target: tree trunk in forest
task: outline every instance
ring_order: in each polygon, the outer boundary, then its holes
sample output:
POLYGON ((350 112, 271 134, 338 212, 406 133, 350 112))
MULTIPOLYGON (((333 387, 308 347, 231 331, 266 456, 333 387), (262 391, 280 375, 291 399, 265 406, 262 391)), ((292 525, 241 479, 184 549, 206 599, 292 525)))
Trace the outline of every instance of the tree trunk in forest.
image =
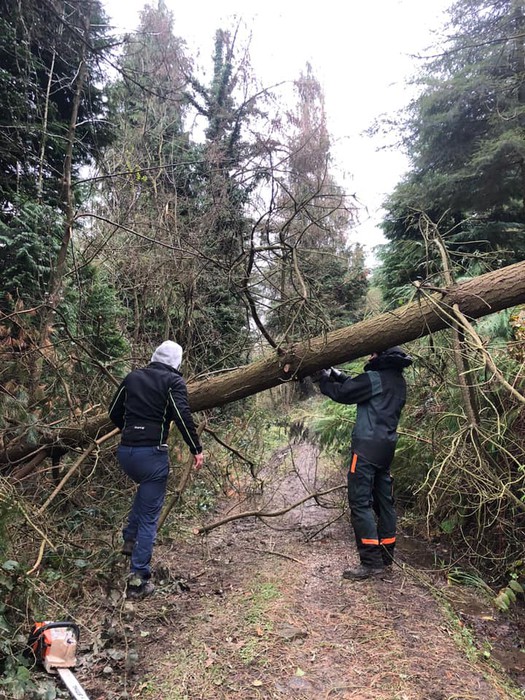
MULTIPOLYGON (((51 336, 53 331, 55 311, 60 302, 61 298, 68 251, 71 243, 75 217, 75 211, 72 185, 73 169, 74 165, 73 154, 77 138, 77 125, 79 110, 85 88, 88 75, 88 68, 86 60, 87 49, 89 45, 90 23, 89 14, 84 16, 84 40, 81 44, 80 62, 77 70, 76 81, 76 87, 69 117, 69 128, 66 137, 66 144, 64 166, 62 177, 62 208, 65 218, 63 235, 56 261, 51 269, 48 302, 44 308, 40 322, 39 353, 34 363, 31 374, 30 396, 35 397, 41 377, 44 359, 49 353, 52 346, 51 336)), ((55 55, 53 54, 52 69, 55 61, 55 55)), ((46 112, 49 105, 46 101, 46 112)), ((41 147, 44 149, 44 139, 41 147)), ((42 139, 46 138, 45 131, 42 139)), ((50 83, 53 78, 50 74, 50 83)))
POLYGON ((189 385, 190 400, 192 412, 223 405, 275 386, 283 382, 307 376, 317 370, 361 357, 375 351, 380 351, 396 345, 414 340, 450 326, 454 318, 452 308, 456 303, 466 317, 477 318, 525 302, 525 261, 472 279, 440 293, 430 294, 421 289, 418 300, 397 309, 358 323, 294 345, 287 349, 282 349, 263 359, 218 377, 189 385))
MULTIPOLYGON (((465 316, 475 319, 525 302, 525 261, 470 279, 447 290, 434 291, 431 295, 425 288, 419 288, 417 300, 397 309, 355 324, 276 351, 262 359, 237 370, 187 385, 192 412, 214 408, 252 395, 280 384, 307 376, 312 372, 422 337, 450 326, 454 320, 453 308, 456 304, 465 316)), ((60 443, 73 446, 83 445, 113 429, 105 413, 80 426, 59 428, 52 434, 42 435, 38 446, 22 442, 7 448, 0 456, 0 463, 5 465, 23 461, 40 447, 60 443)))
MULTIPOLYGON (((518 101, 521 108, 525 105, 525 53, 524 38, 525 16, 524 12, 525 8, 522 0, 517 0, 513 6, 513 13, 516 24, 515 39, 514 38, 516 60, 517 64, 515 74, 519 81, 518 94, 518 101)), ((522 189, 522 204, 525 209, 525 162, 523 158, 519 160, 520 165, 522 189)), ((522 111, 519 117, 520 128, 523 128, 525 120, 522 111)))

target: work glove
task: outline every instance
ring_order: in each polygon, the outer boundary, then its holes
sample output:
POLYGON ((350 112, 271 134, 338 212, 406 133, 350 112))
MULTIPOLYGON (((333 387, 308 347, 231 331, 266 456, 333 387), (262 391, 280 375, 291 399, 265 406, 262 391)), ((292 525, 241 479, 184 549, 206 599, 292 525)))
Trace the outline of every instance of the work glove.
POLYGON ((329 371, 330 373, 330 378, 335 381, 340 381, 343 376, 343 372, 336 368, 332 367, 331 367, 329 371))
POLYGON ((330 376, 330 371, 326 369, 322 369, 318 371, 313 373, 312 372, 311 378, 314 383, 320 382, 322 378, 323 379, 328 379, 330 376))

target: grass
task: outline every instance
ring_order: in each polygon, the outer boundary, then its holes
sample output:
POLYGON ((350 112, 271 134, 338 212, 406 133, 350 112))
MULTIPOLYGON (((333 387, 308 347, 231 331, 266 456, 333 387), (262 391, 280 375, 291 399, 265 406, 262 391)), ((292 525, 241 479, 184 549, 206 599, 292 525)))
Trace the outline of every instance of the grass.
POLYGON ((279 598, 281 594, 275 585, 270 582, 261 582, 257 581, 254 585, 251 593, 248 599, 249 606, 244 617, 249 624, 258 625, 264 617, 268 607, 268 603, 279 598))
POLYGON ((486 641, 479 646, 476 642, 475 636, 468 626, 460 619, 449 602, 441 594, 435 598, 442 609, 453 639, 456 644, 463 652, 469 661, 480 669, 487 681, 497 685, 505 692, 509 700, 523 700, 525 695, 513 682, 497 662, 492 659, 490 644, 486 641))
POLYGON ((163 664, 162 683, 154 684, 153 678, 147 678, 136 691, 141 700, 184 700, 197 697, 228 697, 227 693, 234 690, 236 685, 244 686, 252 680, 246 682, 245 677, 268 667, 267 651, 272 643, 270 637, 273 627, 272 617, 274 604, 281 599, 282 595, 276 583, 257 572, 246 587, 225 599, 203 599, 204 607, 195 615, 187 621, 185 637, 181 636, 176 650, 166 655, 163 664))

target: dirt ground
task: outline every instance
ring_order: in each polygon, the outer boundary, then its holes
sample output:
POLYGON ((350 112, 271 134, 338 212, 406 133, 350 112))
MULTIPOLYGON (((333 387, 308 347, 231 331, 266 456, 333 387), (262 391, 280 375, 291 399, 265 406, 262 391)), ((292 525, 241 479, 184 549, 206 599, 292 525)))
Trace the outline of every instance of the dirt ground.
MULTIPOLYGON (((140 699, 145 700, 254 700, 275 698, 369 700, 496 700, 525 697, 525 655, 516 616, 499 614, 476 590, 448 586, 443 574, 420 569, 408 538, 400 537, 398 562, 388 577, 360 582, 342 580, 341 570, 357 561, 347 516, 339 517, 344 491, 337 490, 319 499, 323 507, 312 500, 280 517, 238 519, 198 537, 188 530, 182 539, 160 541, 155 551, 157 590, 151 598, 133 603, 124 600, 120 591, 111 590, 87 625, 94 629, 95 614, 99 624, 95 639, 87 639, 76 674, 92 700, 140 699), (495 662, 499 654, 513 679, 495 662)), ((345 477, 334 468, 322 465, 316 448, 305 442, 276 451, 263 476, 269 478, 263 496, 231 493, 202 523, 211 523, 241 511, 263 507, 266 512, 279 510, 315 489, 320 490, 343 483, 345 477)))

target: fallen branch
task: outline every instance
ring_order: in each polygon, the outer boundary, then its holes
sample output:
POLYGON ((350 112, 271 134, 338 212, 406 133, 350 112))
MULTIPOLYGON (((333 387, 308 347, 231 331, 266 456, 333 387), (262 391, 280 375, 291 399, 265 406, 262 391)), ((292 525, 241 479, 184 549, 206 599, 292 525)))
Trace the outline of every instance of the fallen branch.
POLYGON ((323 531, 342 518, 347 512, 346 507, 343 511, 336 516, 325 523, 318 529, 313 533, 307 536, 306 541, 308 542, 312 540, 319 534, 323 531))
POLYGON ((221 439, 214 431, 209 428, 204 428, 204 431, 213 437, 215 441, 249 465, 253 476, 256 477, 253 473, 253 468, 255 465, 253 461, 249 459, 239 451, 235 448, 221 439))
POLYGON ((320 492, 309 494, 302 499, 285 508, 278 511, 266 512, 259 510, 245 511, 238 514, 229 516, 213 523, 194 529, 193 534, 198 535, 206 533, 229 522, 240 519, 250 517, 266 518, 271 517, 277 517, 283 515, 311 499, 315 499, 346 487, 345 483, 320 492))
POLYGON ((289 555, 279 552, 272 550, 264 549, 264 550, 252 548, 245 548, 249 551, 262 554, 267 554, 272 555, 286 559, 304 565, 305 562, 289 555))
POLYGON ((37 510, 38 515, 42 515, 50 504, 62 489, 67 482, 75 472, 93 451, 99 447, 103 443, 121 432, 119 428, 115 428, 115 429, 93 442, 82 454, 75 462, 64 476, 52 493, 38 511, 37 510))
POLYGON ((33 567, 26 572, 27 577, 28 576, 35 572, 39 567, 41 563, 45 549, 46 541, 47 540, 43 539, 40 546, 39 551, 36 562, 35 563, 33 567))
POLYGON ((28 462, 20 467, 11 474, 12 478, 16 481, 20 481, 28 475, 35 470, 38 465, 45 460, 49 453, 49 448, 44 447, 36 453, 34 457, 28 462))
MULTIPOLYGON (((188 484, 194 460, 193 454, 190 454, 178 484, 177 485, 174 492, 171 496, 164 508, 160 516, 157 529, 160 530, 169 514, 175 505, 176 505, 180 502, 182 495, 188 484)), ((204 423, 200 423, 197 428, 197 433, 200 437, 204 428, 204 423)))
POLYGON ((515 389, 505 378, 496 365, 490 354, 485 347, 479 335, 465 316, 460 312, 458 308, 454 307, 454 314, 470 336, 473 342, 475 348, 481 352, 485 365, 489 368, 500 383, 511 395, 521 403, 525 403, 525 396, 515 389))

